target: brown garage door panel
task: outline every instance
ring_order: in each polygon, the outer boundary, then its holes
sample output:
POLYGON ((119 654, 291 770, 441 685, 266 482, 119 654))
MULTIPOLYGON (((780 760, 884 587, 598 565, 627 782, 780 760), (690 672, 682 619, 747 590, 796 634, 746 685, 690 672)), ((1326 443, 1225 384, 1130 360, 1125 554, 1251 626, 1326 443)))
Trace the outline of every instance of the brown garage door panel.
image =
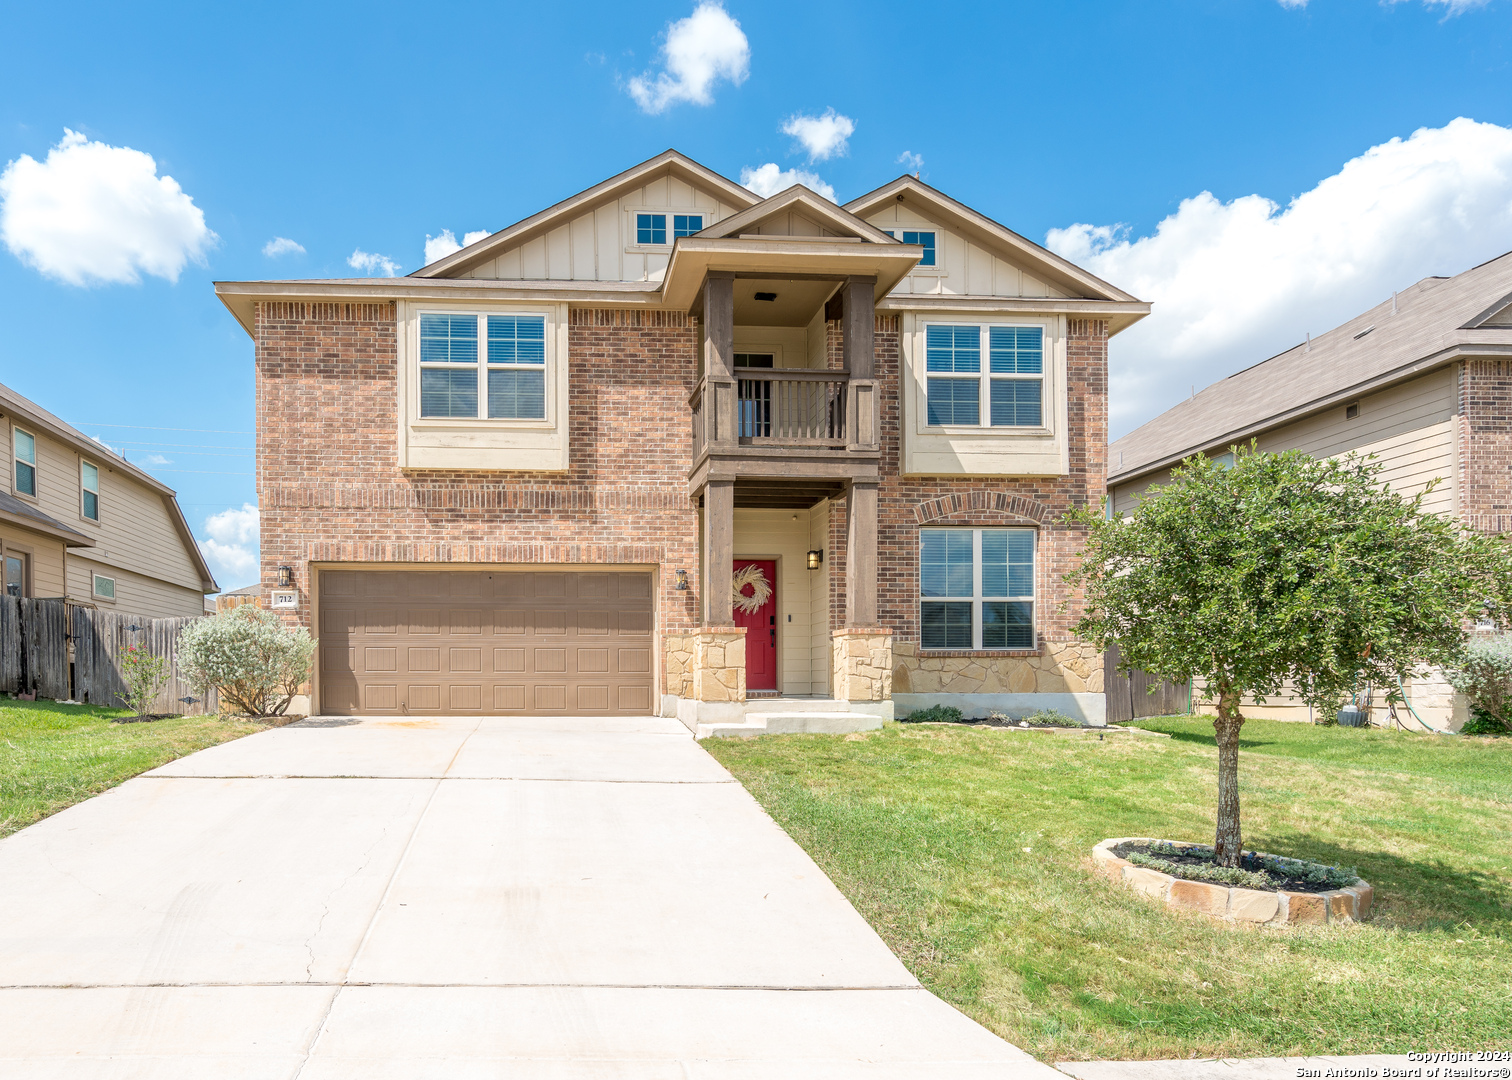
POLYGON ((644 572, 513 572, 327 571, 320 578, 322 707, 327 711, 380 714, 453 713, 595 715, 643 715, 653 711, 652 576, 644 572))

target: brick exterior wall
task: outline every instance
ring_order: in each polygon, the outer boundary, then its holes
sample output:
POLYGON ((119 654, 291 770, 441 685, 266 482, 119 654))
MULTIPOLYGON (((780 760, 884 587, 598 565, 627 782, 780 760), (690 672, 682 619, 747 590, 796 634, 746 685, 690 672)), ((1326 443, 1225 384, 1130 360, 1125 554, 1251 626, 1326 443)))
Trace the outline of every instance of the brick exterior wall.
POLYGON ((692 436, 686 399, 694 384, 698 342, 694 324, 681 314, 628 311, 573 311, 569 325, 571 467, 567 473, 399 470, 397 453, 398 411, 395 311, 392 305, 263 303, 257 313, 258 488, 262 519, 262 580, 275 582, 279 565, 293 566, 301 596, 298 620, 310 621, 309 562, 609 563, 662 565, 661 631, 684 630, 698 625, 697 590, 678 592, 671 571, 685 567, 697 581, 697 511, 685 491, 692 436))
POLYGON ((1491 359, 1462 361, 1459 372, 1459 415, 1460 510, 1468 527, 1490 533, 1512 532, 1512 361, 1491 359))
MULTIPOLYGON (((392 304, 278 303, 259 303, 256 318, 258 478, 264 583, 276 581, 278 566, 292 566, 302 602, 294 620, 310 622, 310 562, 636 564, 661 566, 660 633, 685 634, 699 626, 697 509, 685 491, 691 455, 691 425, 687 399, 695 384, 699 338, 697 322, 679 313, 575 310, 569 316, 570 469, 563 473, 399 469, 396 443, 399 418, 395 311, 392 304), (678 592, 672 570, 687 568, 695 588, 678 592)), ((1072 321, 1068 343, 1071 474, 1051 479, 902 478, 899 415, 900 318, 887 314, 876 319, 876 373, 881 390, 882 480, 879 502, 879 623, 893 630, 902 653, 918 651, 918 529, 921 524, 981 525, 1024 524, 1040 528, 1036 615, 1043 654, 1058 656, 1080 609, 1074 602, 1062 610, 1062 575, 1072 567, 1082 533, 1058 523, 1064 511, 1099 501, 1104 491, 1107 408, 1107 333, 1103 321, 1072 321)), ((845 503, 832 506, 829 552, 832 627, 844 626, 845 503)), ((840 367, 839 323, 828 325, 829 363, 840 367)), ((1085 678, 1071 689, 1094 689, 1085 678)))

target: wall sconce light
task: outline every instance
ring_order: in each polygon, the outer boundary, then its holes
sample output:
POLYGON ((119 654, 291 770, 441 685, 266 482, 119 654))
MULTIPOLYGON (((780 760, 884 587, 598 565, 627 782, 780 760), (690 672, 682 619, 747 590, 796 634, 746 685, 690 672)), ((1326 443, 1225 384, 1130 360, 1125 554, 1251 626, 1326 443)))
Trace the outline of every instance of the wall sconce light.
POLYGON ((811 571, 820 569, 823 562, 823 556, 824 554, 822 549, 815 549, 807 551, 807 568, 811 571))
POLYGON ((294 580, 294 575, 292 567, 286 565, 278 567, 278 586, 282 588, 287 588, 292 587, 294 580))
POLYGON ((685 569, 679 569, 675 571, 675 589, 679 591, 686 591, 690 588, 689 584, 688 571, 685 569))

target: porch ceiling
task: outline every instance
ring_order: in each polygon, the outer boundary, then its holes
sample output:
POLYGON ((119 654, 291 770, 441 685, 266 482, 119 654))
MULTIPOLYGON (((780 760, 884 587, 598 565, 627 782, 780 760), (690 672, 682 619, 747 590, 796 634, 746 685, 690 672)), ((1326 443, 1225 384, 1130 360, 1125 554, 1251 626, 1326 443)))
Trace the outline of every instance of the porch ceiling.
POLYGON ((838 497, 844 493, 844 483, 838 481, 808 480, 795 482, 758 478, 736 479, 734 486, 734 506, 738 508, 807 509, 826 499, 838 497))
POLYGON ((734 281, 734 322, 736 326, 768 326, 805 327, 840 285, 838 280, 827 280, 780 278, 752 278, 740 277, 734 281), (775 300, 756 300, 756 293, 775 294, 775 300))

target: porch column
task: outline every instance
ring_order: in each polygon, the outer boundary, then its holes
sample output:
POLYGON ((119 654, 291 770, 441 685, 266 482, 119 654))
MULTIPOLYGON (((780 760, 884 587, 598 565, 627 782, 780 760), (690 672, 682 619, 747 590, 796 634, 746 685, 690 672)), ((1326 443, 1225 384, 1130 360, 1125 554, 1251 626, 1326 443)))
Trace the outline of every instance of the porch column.
POLYGON ((849 482, 847 486, 846 615, 846 627, 873 627, 877 625, 877 585, 878 487, 875 482, 849 482))
POLYGON ((704 626, 725 627, 733 624, 732 587, 733 567, 733 480, 709 480, 704 487, 703 586, 702 606, 704 626))
POLYGON ((875 279, 868 277, 849 277, 843 286, 842 343, 844 363, 850 374, 850 390, 847 405, 847 447, 852 450, 874 450, 878 448, 879 405, 875 375, 874 321, 875 311, 874 295, 875 279))
POLYGON ((705 437, 709 445, 721 444, 732 445, 738 442, 736 388, 733 376, 734 323, 733 302, 734 273, 729 272, 709 272, 703 285, 704 363, 707 382, 704 407, 708 417, 705 437))

